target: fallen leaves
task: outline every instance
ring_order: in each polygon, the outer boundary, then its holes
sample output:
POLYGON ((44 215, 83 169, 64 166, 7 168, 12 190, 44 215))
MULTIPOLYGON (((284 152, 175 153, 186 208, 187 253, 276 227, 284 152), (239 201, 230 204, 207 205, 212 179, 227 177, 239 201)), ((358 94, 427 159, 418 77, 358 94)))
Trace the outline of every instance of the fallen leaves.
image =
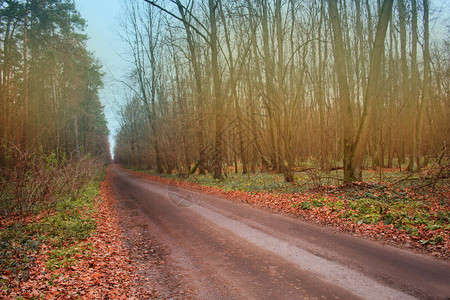
MULTIPOLYGON (((51 243, 42 244, 37 254, 28 280, 19 280, 13 284, 6 285, 0 292, 0 298, 11 299, 20 298, 67 299, 137 299, 148 298, 153 296, 140 288, 137 284, 134 265, 122 241, 121 231, 118 224, 118 217, 115 208, 115 201, 108 184, 108 178, 101 183, 101 192, 95 203, 96 210, 93 217, 98 225, 94 234, 89 237, 57 251, 51 243)), ((2 272, 2 279, 8 282, 11 272, 2 272)))

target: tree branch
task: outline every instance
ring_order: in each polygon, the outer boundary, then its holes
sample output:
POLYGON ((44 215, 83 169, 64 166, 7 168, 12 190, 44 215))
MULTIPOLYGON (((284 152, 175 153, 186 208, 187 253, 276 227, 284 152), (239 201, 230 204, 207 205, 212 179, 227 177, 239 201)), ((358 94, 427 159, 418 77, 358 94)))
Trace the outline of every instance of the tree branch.
POLYGON ((206 43, 210 44, 209 38, 208 38, 194 26, 190 23, 184 20, 178 16, 173 13, 169 11, 163 7, 157 4, 153 1, 149 0, 143 0, 146 2, 157 8, 173 17, 178 20, 186 24, 187 25, 191 28, 204 39, 206 43))

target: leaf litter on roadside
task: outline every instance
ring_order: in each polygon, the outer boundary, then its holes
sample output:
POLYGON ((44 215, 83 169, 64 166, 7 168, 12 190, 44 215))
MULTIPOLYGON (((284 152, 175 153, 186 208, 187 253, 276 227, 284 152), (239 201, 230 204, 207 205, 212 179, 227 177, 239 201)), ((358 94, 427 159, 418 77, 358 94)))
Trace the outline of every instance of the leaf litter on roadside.
POLYGON ((12 271, 2 270, 2 288, 0 292, 0 298, 14 299, 19 298, 72 299, 136 299, 151 298, 156 296, 138 286, 134 269, 134 265, 122 241, 121 231, 118 225, 118 217, 115 208, 114 198, 111 193, 107 178, 100 186, 100 194, 95 200, 92 216, 96 223, 96 229, 90 236, 68 243, 55 244, 50 241, 43 241, 33 254, 33 263, 28 265, 28 278, 18 278, 12 271))

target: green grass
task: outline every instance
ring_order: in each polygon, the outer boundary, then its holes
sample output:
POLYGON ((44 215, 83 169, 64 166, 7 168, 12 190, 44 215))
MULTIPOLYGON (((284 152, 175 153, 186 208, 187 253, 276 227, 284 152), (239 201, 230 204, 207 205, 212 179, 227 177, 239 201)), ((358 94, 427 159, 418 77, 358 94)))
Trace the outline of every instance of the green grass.
MULTIPOLYGON (((421 200, 417 200, 410 198, 394 198, 384 202, 381 196, 376 199, 363 197, 355 198, 346 198, 345 196, 340 198, 328 197, 312 197, 309 201, 305 201, 293 204, 293 207, 298 207, 305 210, 309 210, 315 207, 329 206, 341 218, 350 222, 360 224, 377 224, 381 222, 387 225, 393 224, 395 228, 406 231, 411 236, 418 236, 418 228, 432 231, 439 229, 450 229, 450 212, 443 207, 433 209, 432 205, 425 203, 421 200)), ((444 240, 441 236, 437 235, 432 239, 426 241, 432 244, 436 244, 444 240)))
POLYGON ((38 222, 29 223, 17 222, 6 228, 0 231, 0 269, 3 273, 7 272, 25 278, 34 260, 35 255, 39 250, 43 243, 51 244, 53 248, 50 254, 49 267, 59 266, 60 262, 65 263, 64 258, 77 249, 71 247, 78 241, 83 240, 93 234, 96 228, 96 223, 92 216, 95 210, 94 205, 95 198, 99 195, 99 180, 84 186, 79 192, 77 198, 67 197, 68 198, 61 197, 53 212, 43 218, 38 222))
MULTIPOLYGON (((294 193, 306 190, 306 188, 299 185, 285 182, 283 175, 274 173, 256 173, 252 174, 232 173, 228 173, 223 180, 215 180, 211 174, 203 175, 192 174, 186 177, 183 177, 182 180, 199 184, 205 186, 222 188, 225 192, 226 191, 264 192, 273 193, 294 193)), ((180 179, 179 175, 173 174, 157 174, 152 171, 145 170, 147 171, 140 171, 148 174, 155 175, 165 178, 180 179)), ((296 173, 296 181, 300 181, 305 179, 301 173, 296 173)))
MULTIPOLYGON (((193 174, 181 178, 176 174, 157 174, 151 170, 144 170, 132 169, 132 170, 158 176, 165 178, 178 179, 206 186, 214 187, 218 187, 226 191, 264 192, 273 193, 301 193, 307 191, 320 185, 327 186, 334 185, 338 185, 342 183, 343 173, 342 169, 333 171, 329 174, 321 171, 315 171, 314 173, 302 172, 294 172, 295 183, 291 183, 285 182, 284 175, 282 174, 267 172, 259 172, 250 174, 234 173, 227 173, 223 180, 217 180, 213 178, 212 174, 203 175, 193 174)), ((384 172, 381 178, 383 182, 393 183, 405 177, 407 173, 393 172, 384 172)), ((365 171, 363 174, 363 181, 369 183, 379 183, 380 179, 379 172, 373 171, 365 171)), ((401 187, 409 186, 407 183, 401 187)))
POLYGON ((69 267, 73 265, 76 261, 78 256, 78 259, 82 257, 90 257, 92 252, 91 245, 82 241, 81 243, 74 244, 67 247, 61 247, 53 249, 49 252, 49 258, 46 263, 46 267, 52 270, 63 267, 69 267))

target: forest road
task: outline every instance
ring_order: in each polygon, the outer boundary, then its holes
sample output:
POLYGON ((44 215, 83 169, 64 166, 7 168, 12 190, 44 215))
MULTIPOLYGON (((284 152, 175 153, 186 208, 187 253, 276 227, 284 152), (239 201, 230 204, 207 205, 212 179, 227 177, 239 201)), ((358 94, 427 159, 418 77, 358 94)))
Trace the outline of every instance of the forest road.
POLYGON ((428 299, 450 299, 450 264, 446 261, 441 261, 320 226, 287 216, 278 215, 216 197, 148 180, 125 171, 114 164, 109 170, 111 177, 111 187, 117 198, 119 214, 125 238, 134 259, 138 258, 140 265, 137 272, 144 277, 142 283, 158 290, 161 298, 218 299, 428 299))

